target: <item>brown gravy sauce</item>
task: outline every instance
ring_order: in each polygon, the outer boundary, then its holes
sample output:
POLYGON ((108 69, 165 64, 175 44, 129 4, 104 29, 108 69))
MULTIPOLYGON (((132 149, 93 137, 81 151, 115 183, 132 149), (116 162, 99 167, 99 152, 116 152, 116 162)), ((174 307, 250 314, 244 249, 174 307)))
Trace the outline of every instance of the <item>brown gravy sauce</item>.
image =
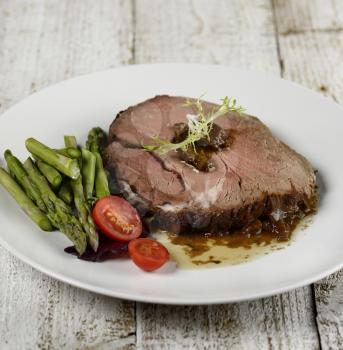
POLYGON ((228 265, 235 265, 250 261, 256 258, 269 254, 274 251, 282 249, 290 245, 297 232, 306 228, 311 220, 312 214, 302 218, 293 219, 289 224, 288 234, 280 234, 275 230, 263 230, 258 233, 249 233, 246 228, 232 232, 229 234, 208 234, 204 235, 190 234, 177 235, 172 233, 164 232, 159 232, 154 234, 154 238, 166 246, 170 253, 173 260, 177 263, 178 267, 187 269, 192 268, 207 268, 228 265))

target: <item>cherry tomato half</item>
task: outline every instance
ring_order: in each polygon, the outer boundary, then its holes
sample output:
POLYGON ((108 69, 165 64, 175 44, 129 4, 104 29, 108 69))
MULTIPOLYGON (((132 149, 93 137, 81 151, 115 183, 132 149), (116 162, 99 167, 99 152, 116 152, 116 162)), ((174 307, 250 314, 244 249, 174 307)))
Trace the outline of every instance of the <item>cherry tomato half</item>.
POLYGON ((102 232, 111 239, 123 242, 126 242, 139 237, 142 231, 142 224, 139 216, 135 208, 127 201, 117 196, 107 196, 97 201, 93 209, 92 214, 94 221, 102 232))
POLYGON ((155 270, 159 268, 166 263, 169 259, 169 253, 167 249, 160 243, 156 241, 149 238, 139 238, 133 240, 129 242, 128 248, 129 254, 135 264, 142 269, 146 271, 151 271, 155 270))

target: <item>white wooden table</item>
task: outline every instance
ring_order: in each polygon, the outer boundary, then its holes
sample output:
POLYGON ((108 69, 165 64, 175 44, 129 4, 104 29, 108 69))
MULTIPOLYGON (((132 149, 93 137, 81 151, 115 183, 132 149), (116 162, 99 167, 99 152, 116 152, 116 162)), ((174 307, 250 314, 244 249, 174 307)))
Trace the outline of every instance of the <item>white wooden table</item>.
MULTIPOLYGON (((132 63, 172 62, 202 62, 236 66, 269 72, 300 83, 329 96, 339 102, 343 103, 343 0, 337 0, 127 0, 0 0, 0 112, 36 90, 73 76, 132 63)), ((313 285, 280 295, 260 300, 226 305, 193 307, 172 307, 128 302, 101 296, 72 287, 54 280, 34 270, 0 248, 0 349, 240 349, 343 349, 343 273, 339 272, 313 285)))

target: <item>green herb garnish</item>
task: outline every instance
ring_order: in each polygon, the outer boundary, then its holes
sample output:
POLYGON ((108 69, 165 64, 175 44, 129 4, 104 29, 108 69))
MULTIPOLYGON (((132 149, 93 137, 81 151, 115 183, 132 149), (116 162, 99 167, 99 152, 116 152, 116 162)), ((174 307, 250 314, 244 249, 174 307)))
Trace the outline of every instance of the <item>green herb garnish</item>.
POLYGON ((187 114, 188 124, 188 135, 186 139, 178 143, 173 143, 167 140, 162 139, 157 136, 151 137, 155 144, 153 145, 144 145, 143 148, 147 151, 154 151, 160 154, 165 154, 171 151, 180 149, 185 152, 191 145, 196 153, 196 148, 195 143, 205 137, 209 139, 213 123, 215 119, 229 112, 236 112, 240 114, 246 110, 243 107, 237 104, 236 99, 230 98, 226 97, 221 100, 222 104, 207 114, 205 112, 199 97, 197 100, 187 100, 184 106, 189 107, 195 107, 197 114, 193 115, 187 114))

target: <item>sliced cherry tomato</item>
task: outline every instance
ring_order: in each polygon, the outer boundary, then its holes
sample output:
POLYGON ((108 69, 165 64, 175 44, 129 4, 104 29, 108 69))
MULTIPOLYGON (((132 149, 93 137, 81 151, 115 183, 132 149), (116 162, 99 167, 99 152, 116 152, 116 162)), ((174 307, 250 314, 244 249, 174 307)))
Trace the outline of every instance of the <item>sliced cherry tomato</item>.
POLYGON ((92 212, 93 219, 101 231, 110 238, 117 241, 126 242, 139 237, 142 231, 142 224, 139 216, 135 208, 127 201, 117 196, 107 196, 97 201, 92 212))
POLYGON ((169 259, 169 253, 167 249, 160 243, 156 241, 149 238, 138 238, 130 241, 128 246, 129 254, 135 264, 142 269, 146 271, 151 271, 155 270, 159 268, 166 263, 169 259))

